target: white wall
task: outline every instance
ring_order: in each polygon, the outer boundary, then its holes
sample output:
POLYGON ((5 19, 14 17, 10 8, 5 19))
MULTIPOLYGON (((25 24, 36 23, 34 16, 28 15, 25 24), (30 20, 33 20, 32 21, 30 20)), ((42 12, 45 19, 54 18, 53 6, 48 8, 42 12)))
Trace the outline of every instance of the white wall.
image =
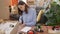
POLYGON ((58 0, 53 0, 53 1, 58 2, 56 3, 60 5, 60 1, 58 0))
MULTIPOLYGON (((23 1, 26 3, 26 0, 22 0, 23 1)), ((21 1, 21 0, 18 0, 18 2, 21 1)))

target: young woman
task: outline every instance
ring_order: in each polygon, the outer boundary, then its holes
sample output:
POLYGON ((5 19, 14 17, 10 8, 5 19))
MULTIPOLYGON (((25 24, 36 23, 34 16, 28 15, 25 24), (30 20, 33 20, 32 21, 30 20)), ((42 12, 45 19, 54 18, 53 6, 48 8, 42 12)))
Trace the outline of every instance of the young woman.
POLYGON ((34 26, 36 23, 36 10, 32 8, 30 8, 27 4, 22 1, 21 0, 18 4, 18 12, 20 16, 19 21, 21 23, 22 23, 27 26, 34 26))

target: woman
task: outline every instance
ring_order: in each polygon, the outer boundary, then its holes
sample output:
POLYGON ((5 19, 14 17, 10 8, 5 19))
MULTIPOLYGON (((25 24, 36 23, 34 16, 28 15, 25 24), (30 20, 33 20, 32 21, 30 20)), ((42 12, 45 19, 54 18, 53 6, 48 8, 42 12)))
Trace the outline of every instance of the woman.
POLYGON ((33 9, 28 6, 22 1, 21 0, 18 4, 18 12, 20 16, 19 21, 21 23, 22 23, 27 26, 34 26, 36 23, 36 10, 33 9))

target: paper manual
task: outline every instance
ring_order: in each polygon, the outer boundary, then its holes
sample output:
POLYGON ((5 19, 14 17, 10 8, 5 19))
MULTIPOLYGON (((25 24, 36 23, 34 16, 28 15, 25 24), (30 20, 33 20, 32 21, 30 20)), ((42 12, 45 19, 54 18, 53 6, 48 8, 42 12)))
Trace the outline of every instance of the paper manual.
POLYGON ((31 27, 26 26, 20 31, 24 32, 28 32, 31 28, 31 27))

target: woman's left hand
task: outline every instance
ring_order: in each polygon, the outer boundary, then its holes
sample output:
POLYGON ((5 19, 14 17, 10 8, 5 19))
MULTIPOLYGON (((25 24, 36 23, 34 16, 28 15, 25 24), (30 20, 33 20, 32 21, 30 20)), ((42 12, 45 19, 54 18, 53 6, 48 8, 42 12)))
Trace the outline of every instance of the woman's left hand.
POLYGON ((24 22, 22 25, 23 26, 25 26, 24 22))

